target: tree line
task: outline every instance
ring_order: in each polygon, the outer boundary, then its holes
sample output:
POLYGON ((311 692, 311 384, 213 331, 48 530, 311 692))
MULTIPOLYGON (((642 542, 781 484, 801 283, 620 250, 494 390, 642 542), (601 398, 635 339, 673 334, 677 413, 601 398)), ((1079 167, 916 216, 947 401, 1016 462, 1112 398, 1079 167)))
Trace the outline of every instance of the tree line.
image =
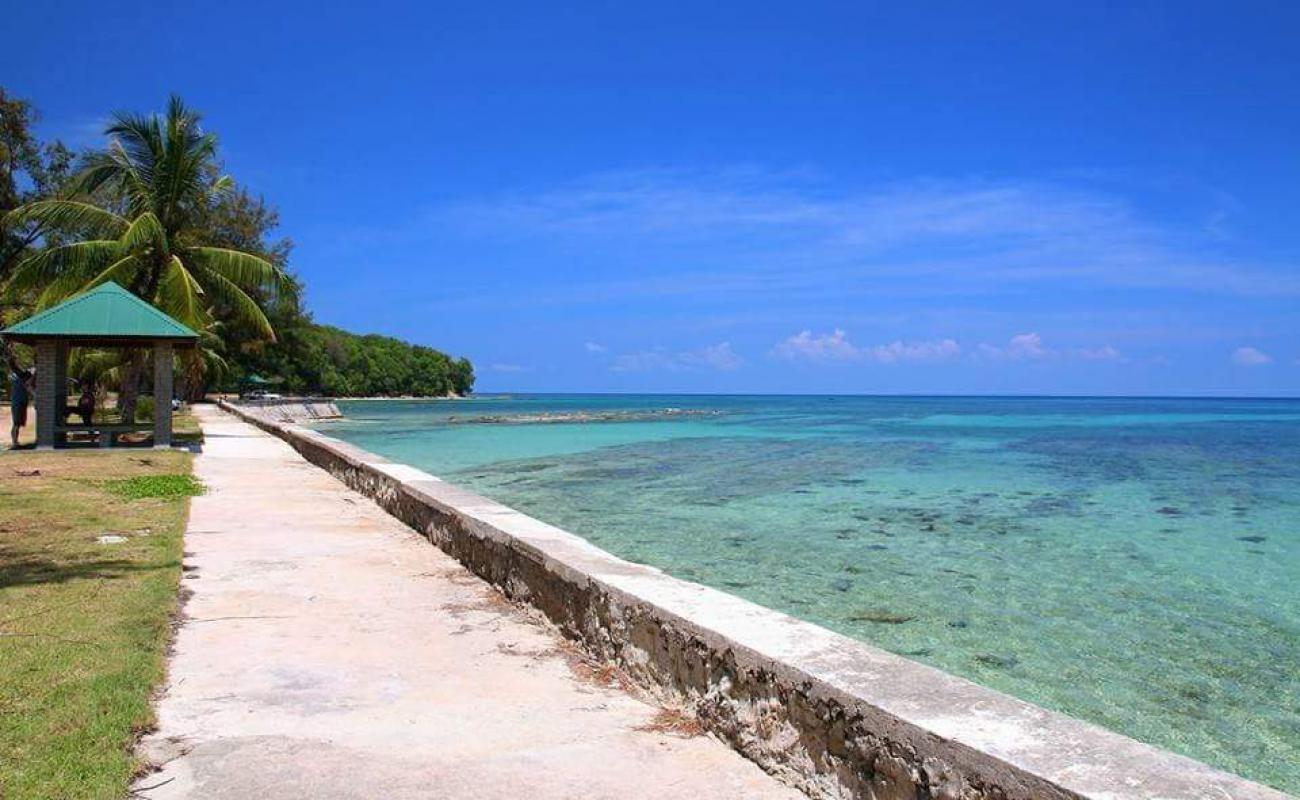
MULTIPOLYGON (((75 153, 58 141, 42 143, 34 133, 35 109, 0 87, 0 323, 5 326, 111 279, 200 333, 200 347, 177 355, 178 382, 185 396, 196 400, 209 391, 233 391, 254 374, 275 381, 288 392, 339 396, 464 395, 473 389, 474 373, 468 360, 385 336, 358 335, 314 322, 304 303, 305 286, 291 267, 292 239, 274 235, 280 223, 277 209, 221 171, 216 136, 203 129, 201 116, 174 96, 162 114, 115 113, 105 130, 105 146, 75 153)), ((132 419, 142 376, 149 374, 146 351, 78 351, 70 366, 70 376, 116 392, 125 417, 132 419)), ((21 347, 5 345, 3 356, 12 370, 31 361, 21 347)))

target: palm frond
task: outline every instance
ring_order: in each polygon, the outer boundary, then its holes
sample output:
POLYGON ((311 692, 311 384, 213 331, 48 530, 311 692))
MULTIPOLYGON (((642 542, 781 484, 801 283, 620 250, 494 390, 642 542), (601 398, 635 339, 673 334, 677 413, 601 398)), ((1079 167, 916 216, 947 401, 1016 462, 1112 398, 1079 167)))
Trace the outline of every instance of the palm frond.
POLYGON ((123 197, 133 217, 149 209, 149 198, 146 188, 146 179, 140 176, 141 167, 134 162, 119 140, 114 137, 103 151, 93 152, 84 157, 82 169, 73 176, 65 192, 69 196, 92 196, 98 193, 108 192, 115 196, 123 197))
POLYGON ((113 139, 121 151, 136 169, 146 183, 151 181, 159 157, 164 147, 161 125, 156 115, 146 115, 120 111, 113 114, 113 121, 106 130, 106 134, 113 139))
POLYGON ((86 202, 63 199, 34 201, 14 209, 3 217, 6 226, 19 226, 34 222, 64 231, 86 230, 100 236, 120 236, 127 227, 127 221, 113 213, 86 202))
POLYGON ((9 282, 9 290, 20 293, 43 287, 54 280, 67 276, 75 276, 87 281, 109 264, 121 257, 122 249, 119 241, 107 240, 90 240, 42 250, 18 264, 9 282))
POLYGON ((110 144, 107 156, 109 160, 115 164, 118 175, 117 181, 132 215, 137 215, 154 209, 155 200, 152 186, 155 170, 152 162, 142 164, 133 158, 120 141, 115 139, 110 144))
POLYGON ((212 318, 205 303, 204 290, 178 257, 172 256, 169 261, 159 285, 157 304, 161 310, 195 330, 202 330, 212 318))
POLYGON ((95 385, 100 390, 115 388, 119 387, 126 351, 115 349, 104 350, 100 349, 74 348, 69 362, 68 371, 69 375, 74 376, 80 381, 95 385))
POLYGON ((128 286, 132 284, 138 271, 146 265, 134 254, 128 254, 83 284, 82 288, 87 289, 112 281, 122 286, 128 286))
POLYGON ((138 251, 151 246, 165 255, 167 251, 167 238, 165 230, 156 216, 151 212, 145 212, 132 221, 129 227, 120 240, 125 250, 138 251))
POLYGON ((209 272, 205 275, 206 289, 209 296, 227 307, 237 321, 250 327, 260 335, 273 342, 275 341, 274 331, 269 321, 257 303, 240 287, 219 273, 209 272))
POLYGON ((156 206, 160 212, 160 217, 169 230, 175 230, 182 226, 187 213, 209 194, 205 169, 216 157, 216 137, 202 132, 200 115, 187 108, 178 96, 172 95, 163 119, 155 118, 160 140, 157 150, 157 170, 154 180, 156 206))
POLYGON ((121 179, 121 165, 107 152, 92 152, 84 157, 83 166, 70 180, 65 191, 71 196, 92 195, 104 187, 121 179))
POLYGON ((34 308, 38 311, 51 307, 86 289, 86 281, 83 275, 71 274, 65 274, 54 279, 45 284, 35 299, 34 308))
POLYGON ((222 276, 239 286, 249 288, 259 287, 280 288, 287 282, 287 277, 281 269, 270 262, 254 255, 231 249, 212 247, 191 247, 185 252, 206 270, 222 276))

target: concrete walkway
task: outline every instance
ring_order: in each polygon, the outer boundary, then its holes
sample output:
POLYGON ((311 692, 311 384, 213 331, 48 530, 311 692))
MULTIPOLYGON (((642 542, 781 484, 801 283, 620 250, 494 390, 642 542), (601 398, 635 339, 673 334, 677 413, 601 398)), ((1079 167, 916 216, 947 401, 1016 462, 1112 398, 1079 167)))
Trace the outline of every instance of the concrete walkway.
POLYGON ((178 631, 165 694, 158 705, 159 729, 141 745, 146 756, 163 767, 136 782, 137 796, 151 798, 257 798, 530 798, 802 798, 717 741, 705 736, 657 732, 673 717, 599 680, 556 636, 382 510, 302 459, 284 443, 212 407, 198 408, 207 440, 194 468, 210 491, 194 501, 186 535, 185 620, 178 631))

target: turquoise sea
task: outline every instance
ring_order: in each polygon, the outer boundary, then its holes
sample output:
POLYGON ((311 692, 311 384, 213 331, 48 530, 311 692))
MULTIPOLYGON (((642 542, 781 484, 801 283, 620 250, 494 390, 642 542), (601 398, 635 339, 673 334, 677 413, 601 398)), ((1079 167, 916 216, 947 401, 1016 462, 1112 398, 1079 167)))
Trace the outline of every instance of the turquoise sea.
POLYGON ((1300 400, 1018 398, 514 395, 455 401, 360 401, 342 404, 349 419, 327 431, 381 455, 414 465, 586 537, 608 551, 735 594, 1037 703, 1300 794, 1300 400))

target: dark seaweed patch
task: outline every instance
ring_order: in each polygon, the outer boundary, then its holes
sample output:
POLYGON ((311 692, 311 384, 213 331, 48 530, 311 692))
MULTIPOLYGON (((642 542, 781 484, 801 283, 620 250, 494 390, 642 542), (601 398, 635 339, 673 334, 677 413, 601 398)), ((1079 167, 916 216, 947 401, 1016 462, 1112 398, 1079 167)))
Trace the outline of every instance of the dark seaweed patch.
POLYGON ((973 657, 975 662, 981 665, 1002 669, 1011 669, 1018 665, 1019 659, 1013 656, 984 653, 979 653, 973 657))
POLYGON ((1080 501, 1077 497, 1065 495, 1040 495, 1027 503, 1024 510, 1027 515, 1039 517, 1070 515, 1077 515, 1081 513, 1080 501))
POLYGON ((895 625, 907 623, 915 619, 914 615, 898 613, 883 609, 866 609, 850 614, 849 620, 856 621, 895 625))

